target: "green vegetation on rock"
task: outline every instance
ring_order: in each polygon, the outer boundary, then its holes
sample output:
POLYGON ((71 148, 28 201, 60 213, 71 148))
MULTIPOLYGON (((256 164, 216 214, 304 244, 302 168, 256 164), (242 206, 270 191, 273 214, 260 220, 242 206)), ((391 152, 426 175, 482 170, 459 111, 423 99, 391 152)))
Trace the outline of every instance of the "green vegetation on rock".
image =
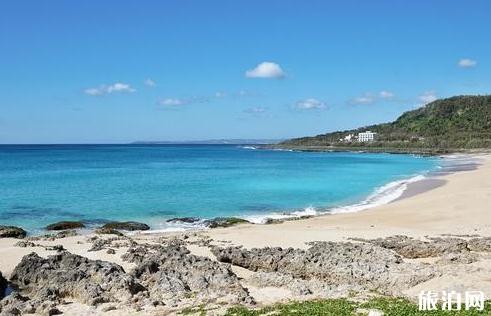
POLYGON ((219 217, 209 220, 204 221, 205 226, 210 227, 208 228, 228 227, 240 224, 245 224, 250 222, 244 219, 233 217, 219 217))
POLYGON ((423 107, 404 113, 393 122, 368 126, 352 130, 340 131, 309 137, 298 138, 285 141, 278 145, 282 147, 319 150, 328 147, 335 149, 381 151, 385 149, 392 151, 409 151, 446 152, 473 149, 491 148, 491 95, 486 96, 457 96, 432 102, 423 107), (369 130, 378 134, 374 142, 344 142, 339 140, 349 134, 356 134, 369 130))

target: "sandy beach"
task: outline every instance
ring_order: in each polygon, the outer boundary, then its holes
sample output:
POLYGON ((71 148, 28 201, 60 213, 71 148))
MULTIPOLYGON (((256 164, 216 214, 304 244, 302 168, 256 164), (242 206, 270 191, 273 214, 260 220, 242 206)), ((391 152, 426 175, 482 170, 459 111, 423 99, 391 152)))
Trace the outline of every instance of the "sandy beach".
MULTIPOLYGON (((162 241, 174 238, 185 239, 189 250, 194 254, 216 260, 209 246, 227 247, 232 245, 241 246, 247 249, 266 247, 290 247, 304 249, 308 248, 308 242, 327 241, 349 241, 355 238, 372 239, 400 235, 408 236, 420 240, 425 240, 429 237, 457 237, 467 240, 474 237, 491 237, 491 156, 487 154, 473 156, 481 163, 477 168, 443 175, 412 185, 407 189, 405 197, 385 205, 354 213, 328 215, 267 225, 243 224, 232 227, 193 232, 167 233, 152 234, 144 233, 130 234, 131 239, 140 244, 157 244, 162 241)), ((113 248, 114 254, 104 250, 98 251, 88 251, 94 246, 89 240, 94 234, 52 239, 41 239, 26 247, 18 247, 19 239, 5 238, 0 240, 0 270, 4 276, 9 277, 24 255, 35 252, 44 257, 57 252, 48 248, 59 244, 68 251, 94 260, 98 259, 113 262, 123 267, 125 271, 130 271, 135 267, 135 263, 124 261, 120 257, 130 248, 124 244, 113 248)), ((456 263, 444 269, 445 273, 416 285, 401 289, 402 294, 414 300, 420 290, 458 290, 462 291, 473 289, 483 291, 487 297, 491 297, 491 253, 479 254, 479 259, 469 263, 456 263)), ((259 305, 294 299, 309 299, 317 296, 309 295, 300 298, 287 288, 279 286, 268 286, 260 287, 249 282, 252 271, 233 265, 232 270, 247 287, 250 294, 259 305)), ((99 314, 103 312, 102 308, 90 307, 75 302, 59 307, 64 312, 99 314)), ((420 258, 407 260, 422 263, 433 263, 437 258, 420 258)), ((118 309, 104 312, 110 314, 130 314, 135 311, 118 309)), ((146 311, 150 314, 160 310, 170 314, 176 310, 160 307, 146 311)))
POLYGON ((270 246, 293 247, 305 247, 305 242, 322 240, 331 241, 337 241, 355 237, 372 238, 401 234, 415 237, 434 236, 445 234, 460 235, 474 235, 491 236, 491 155, 474 156, 482 163, 476 170, 460 171, 429 180, 436 183, 415 183, 407 189, 409 195, 385 205, 363 211, 351 213, 320 216, 302 220, 285 222, 277 225, 244 225, 229 228, 212 230, 206 233, 213 239, 229 241, 247 248, 270 246))

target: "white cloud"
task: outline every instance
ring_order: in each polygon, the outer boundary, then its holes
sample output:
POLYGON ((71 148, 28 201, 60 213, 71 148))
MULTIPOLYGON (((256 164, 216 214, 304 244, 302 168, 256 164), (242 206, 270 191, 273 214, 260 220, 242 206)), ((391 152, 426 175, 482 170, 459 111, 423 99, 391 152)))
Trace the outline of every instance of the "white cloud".
POLYGON ((437 96, 435 91, 426 91, 418 97, 418 98, 421 103, 420 106, 425 105, 434 101, 437 100, 437 96))
POLYGON ((349 102, 352 104, 356 104, 363 105, 375 103, 376 97, 370 93, 366 93, 362 96, 361 96, 354 98, 349 102))
POLYGON ((189 103, 185 100, 176 98, 166 98, 159 101, 159 104, 163 106, 169 107, 182 106, 187 104, 189 103))
POLYGON ((96 96, 105 94, 105 90, 102 88, 89 88, 84 90, 85 93, 92 96, 96 96))
POLYGON ((89 88, 83 91, 87 94, 93 96, 99 96, 114 93, 132 93, 137 91, 128 84, 118 82, 111 85, 102 85, 98 87, 94 88, 89 88))
POLYGON ((153 81, 153 80, 149 78, 145 80, 144 83, 146 86, 151 87, 155 87, 156 85, 155 81, 153 81))
POLYGON ((248 78, 275 78, 277 79, 285 77, 286 75, 282 68, 277 63, 271 62, 263 62, 259 64, 254 68, 250 70, 246 71, 245 76, 248 78))
POLYGON ((476 66, 478 61, 467 58, 463 58, 465 59, 460 59, 458 63, 458 66, 464 68, 471 68, 476 66))
POLYGON ((204 97, 194 96, 196 97, 180 98, 165 98, 158 100, 158 104, 165 107, 176 107, 188 105, 193 104, 207 103, 211 101, 212 100, 208 97, 204 97))
POLYGON ((383 90, 385 91, 380 91, 379 93, 379 97, 383 99, 390 99, 394 97, 396 95, 392 92, 388 91, 383 90))
POLYGON ((293 107, 299 110, 315 110, 324 109, 327 107, 326 103, 314 98, 308 98, 308 99, 297 101, 293 107))
POLYGON ((119 92, 135 92, 136 90, 132 88, 129 84, 121 83, 116 83, 107 87, 107 91, 108 93, 119 92))

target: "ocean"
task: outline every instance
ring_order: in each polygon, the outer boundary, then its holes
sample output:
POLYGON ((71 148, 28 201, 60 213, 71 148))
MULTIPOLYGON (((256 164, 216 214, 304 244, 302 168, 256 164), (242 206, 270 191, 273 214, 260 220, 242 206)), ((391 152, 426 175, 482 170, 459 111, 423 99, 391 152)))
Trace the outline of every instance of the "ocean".
POLYGON ((440 158, 407 155, 331 152, 302 152, 258 149, 253 146, 227 145, 2 145, 0 149, 0 224, 20 226, 32 233, 40 233, 47 224, 63 220, 81 220, 92 226, 112 220, 133 220, 148 223, 153 230, 178 230, 189 228, 186 224, 167 223, 167 219, 178 217, 196 217, 207 219, 222 216, 236 216, 260 223, 268 217, 279 218, 289 216, 312 215, 331 212, 351 212, 390 202, 400 196, 409 182, 416 181, 438 168, 440 158))

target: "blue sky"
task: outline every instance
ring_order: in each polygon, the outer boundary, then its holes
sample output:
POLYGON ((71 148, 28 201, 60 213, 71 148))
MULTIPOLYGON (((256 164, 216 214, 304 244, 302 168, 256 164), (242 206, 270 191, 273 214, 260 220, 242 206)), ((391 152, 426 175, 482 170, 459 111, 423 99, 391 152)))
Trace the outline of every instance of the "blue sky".
POLYGON ((143 140, 187 140, 229 138, 282 138, 309 135, 392 120, 405 110, 412 109, 436 98, 461 94, 488 94, 491 90, 491 1, 263 1, 34 1, 12 0, 0 2, 0 143, 104 143, 143 140))

